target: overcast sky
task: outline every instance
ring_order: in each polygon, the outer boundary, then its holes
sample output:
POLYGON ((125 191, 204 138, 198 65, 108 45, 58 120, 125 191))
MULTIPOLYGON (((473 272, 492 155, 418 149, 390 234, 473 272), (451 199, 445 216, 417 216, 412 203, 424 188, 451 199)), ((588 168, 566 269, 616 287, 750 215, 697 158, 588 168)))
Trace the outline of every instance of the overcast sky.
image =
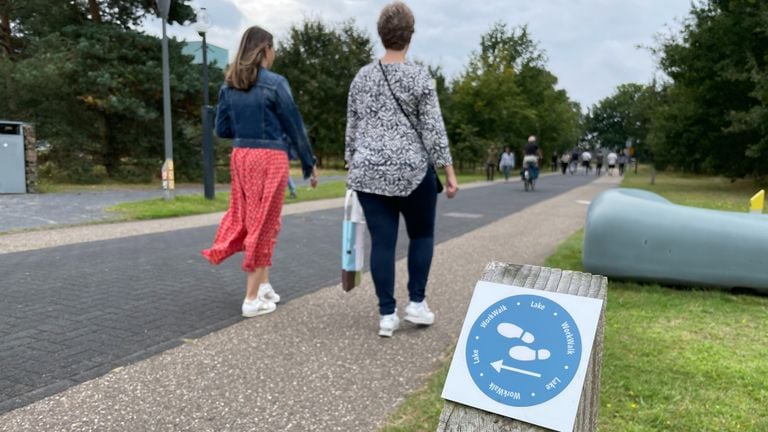
MULTIPOLYGON (((413 9, 416 19, 416 30, 408 56, 442 67, 448 77, 453 78, 463 70, 472 52, 479 48, 480 38, 497 20, 515 26, 527 24, 532 37, 547 54, 549 68, 559 79, 558 87, 563 89, 585 109, 613 93, 617 85, 628 82, 649 83, 657 72, 655 60, 647 49, 637 47, 655 45, 655 35, 677 31, 690 9, 690 0, 481 0, 476 2, 464 0, 413 0, 405 2, 413 9)), ((208 35, 209 42, 229 50, 232 58, 243 31, 251 25, 259 25, 272 32, 279 41, 283 39, 291 25, 299 23, 305 18, 319 18, 328 23, 354 19, 358 27, 366 30, 374 41, 376 56, 383 52, 376 33, 376 19, 387 0, 192 0, 194 8, 207 7, 213 25, 208 35)), ((167 33, 180 39, 200 40, 191 26, 171 26, 167 33)), ((150 20, 143 26, 148 33, 161 34, 158 20, 150 20)))

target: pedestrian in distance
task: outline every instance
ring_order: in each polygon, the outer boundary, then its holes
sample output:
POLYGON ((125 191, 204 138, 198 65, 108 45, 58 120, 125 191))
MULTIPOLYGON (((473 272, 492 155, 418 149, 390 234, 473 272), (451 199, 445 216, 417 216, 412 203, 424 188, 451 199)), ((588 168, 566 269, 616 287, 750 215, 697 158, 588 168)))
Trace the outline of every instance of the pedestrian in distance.
POLYGON ((608 172, 609 176, 613 176, 615 172, 617 160, 618 160, 618 155, 617 155, 614 150, 610 151, 606 157, 606 159, 608 166, 608 172))
POLYGON ((627 162, 627 157, 626 152, 625 150, 621 150, 618 155, 618 159, 619 175, 622 176, 624 175, 625 166, 627 162))
POLYGON ((493 181, 498 159, 499 158, 498 151, 496 144, 491 144, 487 150, 487 154, 485 166, 486 170, 487 181, 493 181))
POLYGON ((580 155, 577 148, 576 149, 575 147, 571 153, 570 172, 573 176, 576 172, 578 167, 580 156, 580 155))
POLYGON ((601 174, 602 167, 604 162, 604 157, 603 153, 601 149, 598 149, 595 156, 596 166, 596 176, 600 176, 601 174))
POLYGON ((294 199, 298 198, 297 197, 297 189, 295 183, 289 173, 287 185, 289 192, 289 198, 294 199))
MULTIPOLYGON (((288 181, 287 185, 289 193, 289 199, 297 199, 297 187, 290 174, 290 164, 289 169, 288 181)), ((289 160, 294 160, 298 159, 296 152, 292 150, 292 146, 289 145, 289 149, 288 153, 289 157, 289 160)), ((288 142, 289 138, 284 135, 283 139, 288 142)))
POLYGON ((588 151, 584 151, 581 156, 582 164, 585 169, 585 175, 588 175, 590 170, 591 170, 591 161, 592 157, 590 152, 588 151))
POLYGON ((567 171, 568 167, 570 163, 571 156, 569 152, 565 151, 560 158, 560 162, 562 173, 562 175, 565 175, 567 171))
POLYGON ((243 252, 242 270, 247 273, 245 297, 242 306, 242 316, 251 317, 274 311, 280 299, 268 280, 273 251, 281 226, 280 218, 289 176, 289 151, 295 151, 301 162, 304 179, 310 178, 312 188, 317 186, 317 174, 313 152, 287 79, 269 70, 275 58, 274 42, 271 33, 255 25, 244 32, 235 58, 227 70, 224 83, 219 92, 216 120, 216 132, 219 137, 232 139, 233 150, 230 158, 231 190, 230 205, 220 224, 212 246, 202 251, 203 256, 211 263, 216 265, 238 252, 243 252))
POLYGON ((506 182, 508 181, 510 176, 511 171, 515 169, 515 157, 514 152, 511 152, 510 147, 506 146, 502 155, 499 164, 499 168, 503 173, 506 182))
POLYGON ((414 29, 414 17, 409 7, 401 2, 392 2, 382 9, 377 23, 378 33, 386 51, 380 59, 360 69, 351 84, 348 99, 345 159, 349 165, 347 187, 357 192, 371 238, 370 269, 378 299, 380 336, 391 337, 400 324, 394 295, 395 279, 395 252, 400 214, 404 219, 409 240, 408 257, 408 290, 410 302, 405 308, 404 320, 421 325, 431 325, 436 318, 426 303, 426 288, 433 255, 436 206, 440 186, 435 167, 444 167, 446 175, 445 191, 448 198, 456 196, 458 188, 444 123, 432 78, 426 68, 405 60, 414 29))
POLYGON ((553 172, 557 172, 557 168, 559 160, 559 158, 557 152, 553 152, 551 159, 551 171, 553 172))

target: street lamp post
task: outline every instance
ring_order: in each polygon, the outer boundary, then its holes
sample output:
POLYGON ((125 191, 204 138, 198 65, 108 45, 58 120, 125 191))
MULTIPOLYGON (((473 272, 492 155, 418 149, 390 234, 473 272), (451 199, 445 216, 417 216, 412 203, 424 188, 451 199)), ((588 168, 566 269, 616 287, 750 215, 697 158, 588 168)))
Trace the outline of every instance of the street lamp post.
POLYGON ((171 120, 170 91, 168 41, 166 31, 166 20, 167 22, 170 6, 170 0, 156 0, 162 21, 162 75, 163 83, 164 141, 165 159, 162 170, 164 198, 171 201, 174 197, 174 188, 175 190, 174 175, 171 120))
POLYGON ((209 17, 205 8, 201 8, 197 14, 195 29, 202 38, 203 97, 202 118, 202 142, 203 166, 204 194, 206 199, 211 200, 215 199, 215 190, 214 186, 215 182, 214 159, 213 138, 212 129, 213 109, 209 104, 209 85, 207 51, 206 34, 211 25, 209 17))

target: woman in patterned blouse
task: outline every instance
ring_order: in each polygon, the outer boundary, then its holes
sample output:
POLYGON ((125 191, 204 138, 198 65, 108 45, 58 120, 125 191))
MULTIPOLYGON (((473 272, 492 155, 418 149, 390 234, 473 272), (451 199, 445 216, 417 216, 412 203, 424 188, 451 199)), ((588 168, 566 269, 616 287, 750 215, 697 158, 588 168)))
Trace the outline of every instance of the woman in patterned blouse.
POLYGON ((379 302, 380 324, 379 335, 389 337, 399 326, 394 290, 395 276, 395 251, 400 213, 404 217, 410 241, 408 255, 408 287, 410 303, 405 309, 404 320, 427 326, 434 322, 434 313, 430 311, 425 300, 425 291, 434 248, 434 233, 438 180, 433 166, 444 167, 446 174, 446 196, 453 199, 458 190, 446 133, 433 80, 426 69, 404 60, 414 29, 413 12, 403 3, 398 1, 385 6, 378 19, 378 31, 386 51, 381 60, 363 67, 352 82, 348 98, 348 104, 345 158, 349 165, 347 187, 357 192, 372 240, 371 271, 379 302))

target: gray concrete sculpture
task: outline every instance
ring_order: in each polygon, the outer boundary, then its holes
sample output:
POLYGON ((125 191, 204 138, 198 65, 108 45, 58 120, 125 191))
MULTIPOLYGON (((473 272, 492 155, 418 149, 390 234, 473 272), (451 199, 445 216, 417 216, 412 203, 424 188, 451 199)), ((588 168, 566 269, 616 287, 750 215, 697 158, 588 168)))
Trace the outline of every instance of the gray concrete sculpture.
POLYGON ((585 271, 613 278, 695 286, 739 287, 752 288, 768 294, 768 215, 719 211, 676 205, 654 193, 635 189, 614 189, 601 194, 590 204, 586 224, 582 259, 585 271))

